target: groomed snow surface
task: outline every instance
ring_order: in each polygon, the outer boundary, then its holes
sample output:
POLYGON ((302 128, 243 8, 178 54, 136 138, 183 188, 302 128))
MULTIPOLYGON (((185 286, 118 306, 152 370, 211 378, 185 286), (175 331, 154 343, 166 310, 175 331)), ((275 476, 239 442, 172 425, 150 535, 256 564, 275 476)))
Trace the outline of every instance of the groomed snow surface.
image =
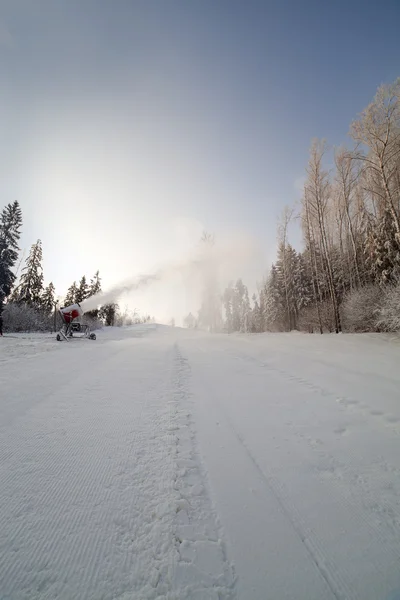
POLYGON ((400 598, 400 341, 383 336, 275 334, 240 336, 209 335, 157 325, 99 331, 97 341, 79 340, 57 343, 51 335, 17 335, 0 338, 0 600, 179 600, 236 600, 381 600, 400 598))

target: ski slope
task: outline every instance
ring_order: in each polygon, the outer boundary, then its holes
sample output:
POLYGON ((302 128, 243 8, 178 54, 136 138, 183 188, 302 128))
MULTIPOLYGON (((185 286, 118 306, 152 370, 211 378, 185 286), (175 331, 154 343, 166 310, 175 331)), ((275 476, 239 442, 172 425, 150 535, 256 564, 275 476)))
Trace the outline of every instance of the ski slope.
POLYGON ((97 341, 55 342, 52 336, 16 335, 0 339, 0 594, 2 600, 60 599, 105 600, 189 599, 198 600, 381 600, 400 598, 400 341, 377 335, 318 336, 297 334, 217 336, 159 326, 141 326, 127 329, 110 329, 99 332, 97 341))

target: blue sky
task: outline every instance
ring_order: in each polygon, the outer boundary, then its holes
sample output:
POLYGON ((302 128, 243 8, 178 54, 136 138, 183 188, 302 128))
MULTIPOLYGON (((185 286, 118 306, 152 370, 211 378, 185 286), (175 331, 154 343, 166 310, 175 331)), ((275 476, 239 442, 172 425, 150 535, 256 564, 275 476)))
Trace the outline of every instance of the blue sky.
POLYGON ((378 85, 399 77, 400 39, 398 32, 400 5, 398 1, 365 2, 356 0, 328 2, 309 0, 258 1, 216 0, 116 0, 0 0, 1 137, 1 203, 19 199, 24 213, 24 249, 38 238, 43 240, 46 280, 53 280, 61 294, 72 280, 100 269, 107 285, 185 250, 204 228, 221 235, 240 230, 255 238, 264 250, 265 268, 274 255, 276 219, 284 205, 297 199, 312 137, 325 137, 332 146, 346 142, 350 121, 370 102, 378 85))

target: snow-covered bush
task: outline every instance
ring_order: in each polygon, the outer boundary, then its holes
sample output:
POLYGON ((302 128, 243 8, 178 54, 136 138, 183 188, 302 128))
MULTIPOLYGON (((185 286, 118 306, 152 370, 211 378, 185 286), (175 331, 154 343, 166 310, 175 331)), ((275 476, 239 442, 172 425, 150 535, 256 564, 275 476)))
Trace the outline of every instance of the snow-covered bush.
POLYGON ((400 331, 400 283, 396 284, 398 285, 386 287, 383 296, 383 302, 379 309, 377 317, 377 323, 380 330, 387 331, 400 331))
MULTIPOLYGON (((359 332, 378 331, 382 328, 380 322, 383 307, 386 300, 386 294, 383 293, 382 288, 377 285, 369 285, 348 293, 345 298, 341 308, 341 313, 344 329, 353 332, 359 332)), ((399 300, 400 298, 400 290, 399 292, 399 300)))
MULTIPOLYGON (((25 303, 8 302, 5 306, 3 314, 4 330, 10 332, 47 332, 54 331, 55 324, 54 319, 54 313, 48 313, 47 311, 33 307, 25 303)), ((89 325, 91 330, 102 328, 102 322, 98 319, 94 319, 88 315, 84 315, 82 319, 82 323, 89 325)), ((56 328, 59 329, 62 325, 62 321, 59 315, 56 321, 56 328)))
POLYGON ((11 302, 6 304, 3 312, 4 330, 12 332, 52 331, 54 328, 54 315, 48 315, 43 311, 24 303, 19 303, 11 302))

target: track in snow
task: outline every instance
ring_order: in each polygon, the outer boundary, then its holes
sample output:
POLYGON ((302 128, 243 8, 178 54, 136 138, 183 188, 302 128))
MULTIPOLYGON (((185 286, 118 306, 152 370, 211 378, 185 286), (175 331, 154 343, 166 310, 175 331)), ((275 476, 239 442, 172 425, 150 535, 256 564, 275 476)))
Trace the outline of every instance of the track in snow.
POLYGON ((3 339, 0 348, 0 477, 0 598, 24 599, 59 598, 144 600, 148 598, 215 600, 238 598, 245 600, 384 600, 400 589, 400 345, 379 336, 307 336, 300 335, 210 336, 197 332, 152 327, 100 332, 97 343, 57 344, 45 337, 3 339))

